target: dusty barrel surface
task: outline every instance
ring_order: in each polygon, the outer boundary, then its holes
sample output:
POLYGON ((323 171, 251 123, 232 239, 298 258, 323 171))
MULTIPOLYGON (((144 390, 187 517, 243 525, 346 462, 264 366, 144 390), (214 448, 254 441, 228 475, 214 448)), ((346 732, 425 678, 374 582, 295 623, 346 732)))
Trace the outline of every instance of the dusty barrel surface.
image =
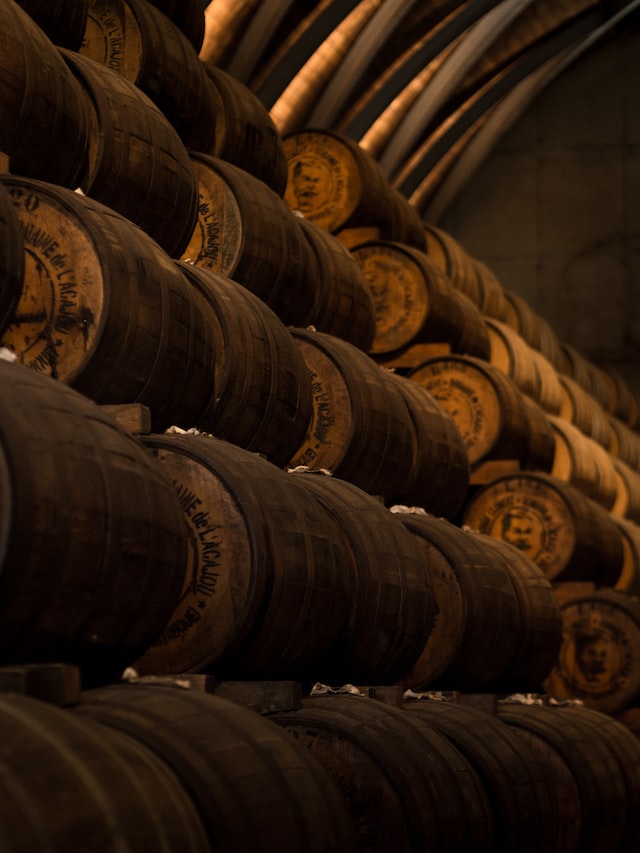
POLYGON ((0 697, 0 720, 5 737, 0 748, 0 764, 2 768, 0 822, 5 850, 67 849, 76 850, 111 851, 117 843, 122 850, 146 849, 165 850, 169 853, 208 853, 211 849, 200 816, 184 788, 166 764, 149 750, 127 736, 50 704, 25 697, 8 694, 0 697))
POLYGON ((318 473, 293 471, 293 475, 313 494, 344 530, 348 546, 353 558, 349 586, 349 616, 344 635, 340 641, 337 653, 325 678, 329 683, 368 682, 388 683, 396 681, 416 660, 432 627, 435 614, 435 602, 429 565, 425 562, 413 538, 395 515, 391 513, 376 499, 350 483, 318 473))
POLYGON ((403 684, 414 689, 436 688, 480 691, 498 683, 513 661, 517 645, 523 638, 520 601, 509 570, 479 539, 448 522, 422 513, 403 513, 398 516, 416 540, 425 562, 429 567, 438 609, 433 627, 414 666, 400 679, 403 684))
POLYGON ((561 829, 559 851, 621 852, 633 848, 637 842, 637 828, 634 823, 638 805, 638 741, 623 726, 607 716, 579 706, 562 708, 503 703, 498 716, 534 750, 545 765, 557 793, 561 829))
POLYGON ((302 746, 271 722, 252 710, 210 694, 159 685, 114 685, 85 692, 75 710, 83 721, 99 722, 106 732, 117 731, 142 744, 168 766, 187 792, 201 819, 212 849, 240 853, 253 849, 269 851, 295 850, 310 853, 354 849, 353 832, 344 798, 321 766, 302 746))
POLYGON ((146 0, 90 0, 86 31, 80 53, 106 65, 140 88, 158 107, 170 121, 188 149, 207 152, 212 150, 215 120, 215 101, 204 66, 187 37, 167 16, 146 0))
POLYGON ((3 663, 62 660, 82 665, 84 678, 94 682, 117 677, 161 630, 177 601, 183 581, 189 545, 187 528, 172 484, 136 440, 87 399, 62 384, 16 364, 0 360, 0 379, 4 403, 0 417, 0 492, 2 505, 7 509, 0 532, 2 607, 0 657, 3 663))
POLYGON ((604 509, 567 483, 543 472, 521 472, 517 474, 499 477, 481 489, 469 502, 464 511, 464 523, 477 530, 499 539, 503 539, 521 550, 539 566, 550 580, 593 580, 606 585, 613 585, 621 572, 623 558, 621 535, 613 520, 604 509))
POLYGON ((356 851, 397 851, 432 850, 487 851, 493 849, 492 816, 486 793, 469 761, 433 728, 418 718, 386 703, 356 696, 320 696, 304 701, 299 711, 274 714, 273 719, 308 749, 340 787, 349 803, 357 834, 356 851))
POLYGON ((596 589, 591 593, 577 593, 566 600, 561 607, 563 623, 563 641, 557 664, 545 682, 546 691, 552 696, 581 699, 587 707, 604 713, 615 713, 633 704, 640 694, 639 656, 640 642, 640 607, 638 599, 620 590, 596 589))
POLYGON ((136 664, 138 671, 151 674, 161 672, 213 672, 227 678, 299 678, 321 671, 323 662, 342 634, 348 614, 349 555, 342 528, 299 482, 261 457, 217 439, 190 435, 152 435, 143 437, 143 443, 163 471, 173 481, 190 530, 193 550, 179 602, 153 645, 136 664))
POLYGON ((516 853, 554 851, 558 832, 558 812, 554 794, 544 765, 536 754, 512 732, 502 720, 484 711, 447 702, 427 701, 407 701, 405 713, 421 720, 450 741, 470 762, 484 785, 493 812, 495 850, 516 853))
POLYGON ((9 156, 9 167, 14 173, 74 187, 85 168, 88 145, 88 116, 81 88, 61 58, 57 49, 28 14, 14 2, 4 2, 0 10, 0 150, 9 156))
POLYGON ((147 235, 122 216, 98 202, 61 187, 12 176, 2 176, 1 181, 11 196, 23 229, 26 263, 22 294, 0 341, 15 352, 22 364, 59 379, 99 403, 141 403, 148 406, 156 429, 176 424, 188 429, 210 399, 213 379, 214 344, 205 299, 189 285, 167 254, 147 235))
POLYGON ((172 256, 179 256, 186 246, 195 226, 198 201, 197 183, 187 151, 176 131, 159 109, 137 87, 107 66, 72 51, 63 51, 62 56, 86 91, 88 108, 92 114, 87 170, 78 184, 86 194, 120 213, 142 228, 172 256))
POLYGON ((19 0, 18 4, 22 7, 55 45, 77 51, 81 46, 88 14, 89 0, 55 0, 51 3, 46 0, 19 0))
POLYGON ((300 216, 299 221, 303 234, 311 246, 319 266, 319 299, 311 320, 316 330, 344 339, 365 352, 369 352, 375 336, 376 322, 376 310, 370 287, 361 269, 350 252, 334 236, 311 221, 300 216))
POLYGON ((235 280, 264 301, 287 324, 306 326, 313 318, 318 300, 318 275, 315 257, 301 230, 298 220, 279 196, 259 179, 239 168, 218 158, 192 152, 191 156, 198 182, 200 201, 197 222, 182 259, 235 280))
POLYGON ((398 389, 403 397, 416 433, 415 454, 408 479, 396 493, 396 502, 419 506, 436 516, 453 519, 463 506, 468 491, 470 476, 469 456, 463 439, 453 419, 426 389, 414 382, 398 374, 390 374, 389 378, 398 389))
POLYGON ((414 456, 415 433, 403 398, 381 367, 354 346, 333 336, 307 330, 295 329, 291 331, 308 366, 311 376, 314 412, 307 435, 291 460, 291 466, 303 465, 313 468, 326 468, 338 477, 353 483, 369 493, 392 499, 407 479, 414 456))
POLYGON ((216 273, 185 263, 177 263, 186 278, 206 300, 211 309, 209 320, 214 331, 213 337, 215 348, 213 382, 214 391, 196 423, 202 430, 246 449, 264 454, 274 464, 285 466, 305 436, 312 414, 311 383, 306 365, 289 331, 267 305, 238 283, 216 273))
POLYGON ((261 180, 280 196, 284 195, 287 182, 288 168, 282 140, 272 119, 263 104, 249 88, 220 68, 204 64, 214 94, 215 108, 215 133, 214 146, 210 153, 217 158, 230 162, 261 180))

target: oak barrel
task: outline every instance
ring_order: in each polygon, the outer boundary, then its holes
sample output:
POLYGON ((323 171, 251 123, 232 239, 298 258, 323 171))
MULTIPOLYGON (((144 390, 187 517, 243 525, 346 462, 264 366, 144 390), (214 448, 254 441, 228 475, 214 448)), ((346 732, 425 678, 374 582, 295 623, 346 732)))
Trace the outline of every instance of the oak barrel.
POLYGON ((442 269, 454 286, 468 296, 476 306, 480 307, 481 301, 480 287, 473 260, 461 245, 446 231, 428 222, 424 226, 427 255, 442 269))
POLYGON ((562 480, 543 472, 522 472, 517 474, 500 476, 480 489, 467 504, 463 515, 464 523, 481 532, 509 542, 521 550, 539 566, 550 580, 593 580, 606 585, 613 585, 619 576, 623 561, 623 549, 620 531, 605 509, 562 480))
POLYGON ((6 510, 0 530, 1 598, 0 660, 4 663, 63 660, 81 666, 87 684, 117 678, 158 634, 176 604, 184 577, 189 545, 188 531, 172 484, 135 439, 91 401, 59 382, 17 364, 0 360, 0 380, 4 403, 0 415, 0 497, 6 510))
POLYGON ((205 25, 204 6, 202 0, 150 0, 150 2, 172 21, 187 37, 193 46, 196 53, 201 49, 204 38, 205 25))
POLYGON ((160 110, 132 83, 107 66, 72 51, 62 51, 62 56, 83 87, 93 116, 89 140, 88 168, 78 184, 84 193, 118 212, 142 228, 172 257, 179 256, 186 247, 195 226, 198 203, 198 186, 189 156, 178 134, 160 110))
POLYGON ((3 849, 8 850, 90 850, 96 853, 109 853, 114 850, 161 850, 167 853, 208 853, 211 849, 201 818, 186 791, 167 764, 150 750, 126 735, 45 702, 11 694, 2 694, 0 698, 0 723, 4 735, 0 749, 0 827, 3 849))
POLYGON ((273 720, 307 748, 340 787, 349 803, 352 819, 357 831, 357 850, 405 853, 418 850, 451 851, 488 851, 493 849, 492 818, 485 790, 469 761, 439 733, 420 719, 386 703, 359 696, 329 695, 304 700, 299 711, 275 713, 273 720))
POLYGON ((341 526, 300 482, 258 455, 211 437, 188 435, 151 435, 142 437, 143 444, 168 477, 172 479, 190 531, 193 549, 182 592, 174 611, 154 643, 135 665, 138 671, 149 674, 173 672, 211 672, 223 678, 315 678, 343 632, 350 604, 348 597, 350 558, 341 526))
POLYGON ((17 0, 18 4, 35 22, 51 41, 55 45, 77 51, 81 46, 86 26, 89 4, 89 0, 25 0, 17 0))
POLYGON ((80 721, 99 723, 106 735, 113 731, 127 736, 155 754, 177 777, 192 801, 203 823, 212 850, 240 853, 255 849, 273 853, 289 850, 311 853, 354 849, 353 831, 343 796, 323 769, 299 743, 255 711, 217 696, 193 690, 157 685, 124 684, 85 692, 75 710, 80 721))
POLYGON ((264 454, 274 464, 284 466, 304 438, 312 416, 312 392, 307 367, 289 331, 269 307, 244 287, 220 274, 178 261, 178 267, 188 281, 206 300, 210 308, 208 319, 213 330, 214 347, 213 393, 194 424, 204 431, 249 450, 264 454))
POLYGON ((0 180, 13 199, 24 233, 26 264, 22 295, 0 342, 14 351, 24 365, 51 375, 99 403, 141 403, 149 407, 155 430, 174 424, 189 429, 201 413, 212 394, 214 343, 205 299, 190 286, 169 256, 150 237, 124 217, 92 199, 55 185, 7 175, 0 180))
POLYGON ((25 257, 23 236, 20 222, 11 197, 4 186, 0 183, 0 244, 2 248, 0 255, 0 339, 6 327, 12 319, 22 291, 25 266, 25 257))

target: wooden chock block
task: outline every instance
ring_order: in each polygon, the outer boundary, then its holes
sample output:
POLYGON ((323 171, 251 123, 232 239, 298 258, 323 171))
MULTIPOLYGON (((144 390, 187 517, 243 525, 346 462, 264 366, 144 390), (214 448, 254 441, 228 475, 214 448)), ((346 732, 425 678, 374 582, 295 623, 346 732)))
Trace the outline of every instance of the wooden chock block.
POLYGON ((216 686, 215 695, 219 696, 252 709, 261 714, 265 714, 300 709, 302 702, 302 688, 300 683, 291 681, 222 681, 216 686))
POLYGON ((149 434, 151 431, 151 413, 149 408, 141 404, 135 403, 128 404, 117 404, 101 405, 101 409, 111 415, 119 424, 124 429, 133 434, 149 434))
POLYGON ((74 665, 63 663, 34 663, 30 664, 0 667, 0 691, 16 693, 49 702, 62 707, 76 704, 80 700, 81 688, 81 676, 80 669, 74 665))

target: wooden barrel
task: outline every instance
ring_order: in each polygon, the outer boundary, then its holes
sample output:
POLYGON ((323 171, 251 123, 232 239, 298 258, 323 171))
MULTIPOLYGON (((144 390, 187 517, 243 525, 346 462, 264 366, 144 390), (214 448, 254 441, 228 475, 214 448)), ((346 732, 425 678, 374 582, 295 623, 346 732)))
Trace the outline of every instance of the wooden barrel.
POLYGON ((623 548, 623 563, 621 571, 614 588, 633 596, 640 597, 640 526, 635 522, 627 519, 614 516, 614 520, 621 533, 623 548))
POLYGON ((612 455, 618 458, 634 469, 640 470, 640 435, 614 416, 609 416, 609 424, 611 431, 611 440, 609 448, 612 455))
POLYGON ((392 500, 407 481, 415 454, 416 435, 403 397, 387 373, 365 354, 347 342, 333 336, 308 330, 294 329, 292 333, 310 372, 313 398, 313 413, 311 423, 304 440, 290 461, 291 466, 303 465, 312 468, 326 468, 338 477, 354 484, 368 492, 392 500))
POLYGON ((487 316, 485 320, 488 329, 491 350, 489 361, 512 379, 519 389, 538 403, 543 410, 551 414, 559 414, 562 404, 562 389, 555 369, 541 354, 532 348, 515 332, 506 324, 487 316))
POLYGON ((178 261, 178 268, 210 305, 210 317, 215 349, 213 375, 213 392, 195 424, 204 431, 251 451, 260 452, 278 466, 285 466, 304 438, 312 416, 312 392, 307 367, 289 331, 267 305, 241 285, 219 274, 178 261))
POLYGON ((568 375, 601 405, 608 412, 612 412, 615 406, 616 391, 614 382, 610 375, 570 344, 563 342, 561 346, 562 355, 564 359, 564 366, 562 371, 568 375))
POLYGON ((147 0, 90 0, 86 31, 80 53, 107 66, 140 88, 167 117, 188 149, 207 153, 213 150, 216 109, 214 95, 203 64, 188 39, 175 23, 147 0))
POLYGON ((563 623, 563 641, 557 663, 545 682, 546 691, 552 696, 579 699, 588 707, 608 714, 615 713, 633 704, 640 694, 640 600, 619 590, 609 589, 596 589, 589 593, 579 594, 561 604, 563 623))
POLYGON ((481 298, 478 278, 471 258, 460 244, 447 232, 431 224, 425 224, 426 253, 442 270, 447 276, 455 287, 467 295, 476 306, 480 306, 481 298))
POLYGON ((9 850, 77 850, 88 849, 100 853, 115 850, 162 850, 168 853, 208 853, 211 849, 199 814, 187 792, 166 764, 145 747, 124 735, 48 703, 12 694, 2 694, 0 698, 0 720, 5 737, 0 748, 1 790, 0 820, 4 849, 9 850))
POLYGON ((305 700, 299 711, 276 713, 272 719, 306 747, 340 787, 350 806, 352 818, 357 830, 357 850, 404 853, 420 850, 488 851, 493 849, 492 821, 485 791, 469 761, 436 730, 419 718, 383 702, 357 696, 329 695, 305 700))
POLYGON ((376 309, 369 284, 360 266, 342 243, 327 231, 304 217, 300 217, 299 222, 304 236, 310 244, 319 268, 319 299, 311 322, 318 331, 342 338, 365 352, 369 353, 376 333, 376 309))
POLYGON ((463 438, 468 451, 472 472, 485 462, 498 460, 512 463, 514 471, 521 467, 551 470, 553 447, 551 427, 544 419, 532 420, 533 407, 524 402, 525 398, 510 378, 494 366, 473 357, 453 355, 428 360, 408 374, 411 379, 426 388, 452 417, 463 438), (545 430, 536 441, 532 441, 533 427, 545 430))
POLYGON ((567 483, 542 472, 524 472, 499 477, 476 493, 468 503, 464 512, 464 523, 477 530, 506 541, 520 549, 536 563, 550 580, 593 580, 606 585, 614 585, 622 568, 623 553, 620 533, 614 521, 604 509, 567 483))
POLYGON ((629 784, 637 781, 637 769, 633 769, 632 762, 637 762, 639 747, 634 738, 619 724, 605 716, 581 707, 558 708, 503 702, 498 716, 530 747, 544 764, 551 780, 557 784, 560 824, 562 828, 560 851, 591 851, 595 853, 632 849, 637 838, 632 807, 637 805, 638 793, 629 784), (627 761, 622 759, 620 749, 627 749, 627 761), (571 779, 565 778, 567 769, 571 779))
POLYGON ((615 516, 625 518, 634 522, 640 524, 640 473, 616 457, 611 457, 616 476, 617 484, 616 500, 611 508, 611 513, 615 516))
POLYGON ((305 326, 313 319, 319 299, 319 282, 315 257, 303 234, 298 220, 280 197, 263 182, 243 170, 221 160, 204 154, 192 153, 191 157, 198 181, 200 200, 197 223, 182 259, 234 279, 264 301, 287 324, 305 326))
POLYGON ((520 606, 521 634, 516 655, 499 680, 498 685, 502 693, 508 690, 514 692, 540 692, 544 680, 549 674, 556 662, 562 641, 562 622, 559 605, 551 583, 537 564, 522 551, 506 541, 475 532, 485 547, 498 553, 504 561, 514 583, 520 606))
POLYGON ((23 290, 11 322, 1 338, 2 344, 13 350, 23 364, 50 375, 100 403, 142 403, 150 408, 154 428, 163 429, 174 423, 187 429, 194 424, 212 394, 214 345, 208 307, 203 297, 189 285, 173 262, 147 234, 120 215, 90 198, 60 187, 19 177, 1 176, 1 181, 12 197, 23 228, 26 262, 23 290))
POLYGON ((558 836, 558 811, 555 794, 545 766, 537 755, 499 718, 485 711, 448 702, 418 700, 406 703, 406 714, 420 719, 449 740, 470 762, 480 777, 489 798, 493 814, 495 850, 513 853, 544 853, 554 849, 558 836))
POLYGON ((215 138, 212 155, 245 170, 265 183, 280 196, 284 196, 288 177, 288 164, 282 140, 273 121, 264 105, 250 89, 220 68, 204 65, 214 93, 215 105, 215 138))
POLYGON ((507 314, 505 322, 519 334, 531 348, 541 353, 558 372, 567 368, 567 361, 561 349, 560 342, 556 333, 548 322, 533 310, 527 301, 509 289, 503 289, 504 294, 507 305, 507 314))
POLYGON ((323 661, 344 631, 348 610, 349 556, 341 527, 298 481, 258 455, 211 437, 187 435, 152 435, 141 437, 145 447, 174 483, 192 537, 193 553, 179 602, 158 638, 134 666, 141 673, 212 672, 226 678, 298 678, 320 672, 323 661))
POLYGON ((424 236, 418 215, 403 197, 394 191, 376 161, 354 141, 337 133, 319 129, 307 129, 284 135, 283 143, 288 163, 288 180, 285 199, 289 207, 332 233, 353 229, 371 229, 371 238, 401 242, 424 249, 424 236))
POLYGON ((349 682, 385 684, 397 681, 416 661, 432 628, 435 614, 435 602, 429 565, 424 561, 415 541, 397 516, 389 511, 376 499, 350 483, 321 473, 305 471, 291 474, 307 488, 344 529, 354 559, 349 594, 350 609, 346 631, 340 642, 331 669, 325 677, 332 685, 349 682))
POLYGON ((196 53, 201 49, 204 38, 205 25, 204 6, 202 0, 150 0, 150 2, 172 21, 187 37, 193 46, 196 53))
POLYGON ((102 689, 85 692, 75 709, 79 722, 97 722, 106 734, 118 732, 154 753, 172 772, 188 793, 204 825, 211 849, 239 853, 258 848, 269 853, 295 849, 307 853, 354 849, 353 831, 344 799, 323 769, 301 744, 254 711, 220 697, 192 690, 156 685, 112 685, 102 689))
POLYGON ((562 404, 558 414, 578 428, 581 432, 588 436, 606 449, 610 448, 611 440, 611 428, 607 414, 600 404, 569 376, 558 374, 562 397, 562 404))
POLYGON ((28 14, 15 3, 4 2, 0 10, 0 79, 4 82, 0 94, 0 150, 9 156, 9 171, 74 188, 85 169, 88 146, 88 116, 82 90, 54 46, 28 14))
POLYGON ((156 106, 132 83, 105 65, 71 51, 62 51, 62 55, 86 92, 88 108, 92 115, 89 150, 88 167, 79 184, 84 193, 113 209, 141 227, 172 257, 179 256, 185 249, 195 226, 198 206, 198 187, 189 156, 177 132, 156 106))
POLYGON ((512 662, 519 643, 523 639, 520 604, 511 571, 494 551, 489 551, 482 541, 443 519, 437 519, 424 513, 402 512, 399 517, 414 536, 424 555, 423 559, 430 568, 438 610, 434 625, 414 666, 401 679, 402 684, 413 689, 431 688, 464 690, 472 692, 487 691, 497 684, 512 662))
POLYGON ((608 510, 612 509, 617 499, 619 484, 612 457, 606 450, 567 421, 560 417, 548 416, 553 429, 556 448, 551 473, 560 479, 571 484, 585 495, 598 503, 608 510))
POLYGON ((396 502, 420 507, 437 516, 454 519, 463 506, 469 486, 470 472, 468 452, 461 435, 453 419, 425 388, 398 374, 390 374, 391 381, 395 384, 403 397, 416 433, 415 457, 411 466, 409 478, 398 491, 396 502))
POLYGON ((21 295, 24 277, 25 261, 24 245, 21 225, 12 200, 5 187, 0 183, 0 244, 4 248, 0 254, 0 339, 7 325, 11 322, 21 295))
POLYGON ((0 632, 0 660, 4 663, 39 661, 64 661, 82 666, 84 683, 97 683, 118 677, 159 632, 176 603, 183 580, 188 552, 188 532, 172 485, 134 438, 118 427, 115 421, 84 397, 60 383, 17 364, 0 360, 3 407, 0 416, 0 498, 7 511, 0 534, 2 620, 0 632))
POLYGON ((77 51, 81 46, 86 26, 89 4, 89 0, 56 0, 52 2, 48 0, 17 0, 18 4, 35 22, 38 26, 55 45, 77 51))
POLYGON ((505 322, 509 313, 509 309, 501 283, 493 271, 483 262, 473 257, 472 266, 478 280, 479 307, 483 314, 498 321, 505 322))
POLYGON ((612 397, 611 406, 608 411, 627 425, 637 429, 640 415, 640 402, 637 395, 629 386, 626 380, 616 371, 610 368, 603 369, 613 385, 614 390, 612 397))
POLYGON ((376 334, 370 350, 373 355, 389 353, 414 343, 425 342, 445 344, 450 351, 459 352, 464 349, 465 332, 464 317, 461 312, 461 304, 453 295, 454 289, 444 274, 424 253, 403 244, 386 241, 368 241, 352 248, 351 253, 362 270, 369 284, 376 308, 376 334))

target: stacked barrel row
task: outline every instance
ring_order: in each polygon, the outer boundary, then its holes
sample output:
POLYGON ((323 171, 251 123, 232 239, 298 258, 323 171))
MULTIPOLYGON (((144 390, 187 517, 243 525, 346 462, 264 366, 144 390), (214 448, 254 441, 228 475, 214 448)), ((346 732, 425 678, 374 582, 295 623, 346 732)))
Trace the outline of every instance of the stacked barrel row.
POLYGON ((638 845, 637 812, 640 802, 640 744, 626 728, 608 717, 579 706, 501 703, 496 712, 449 701, 406 701, 399 707, 359 695, 318 696, 263 716, 213 694, 168 685, 128 684, 83 691, 74 705, 65 708, 14 693, 0 696, 0 716, 6 735, 0 748, 1 784, 0 824, 12 849, 36 849, 45 838, 52 850, 84 847, 90 834, 92 851, 111 850, 115 838, 123 849, 243 853, 258 845, 267 852, 293 848, 303 853, 334 851, 488 851, 542 853, 551 850, 602 853, 625 853, 638 845), (24 743, 34 760, 24 762, 24 743))

